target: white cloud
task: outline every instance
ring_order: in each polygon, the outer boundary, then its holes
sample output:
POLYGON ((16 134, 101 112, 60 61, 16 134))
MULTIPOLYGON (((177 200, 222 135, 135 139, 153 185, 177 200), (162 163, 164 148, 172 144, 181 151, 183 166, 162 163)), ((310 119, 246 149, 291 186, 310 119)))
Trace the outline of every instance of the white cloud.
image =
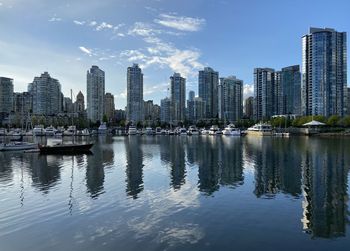
POLYGON ((93 54, 92 53, 92 51, 91 50, 86 48, 87 47, 81 46, 78 48, 83 52, 89 55, 93 54))
POLYGON ((53 17, 48 20, 50 22, 57 22, 62 21, 62 19, 58 17, 53 17))
POLYGON ((4 4, 0 2, 0 6, 2 6, 4 4))
POLYGON ((98 31, 106 29, 113 29, 113 25, 110 24, 105 22, 102 22, 101 24, 96 27, 97 32, 98 31))
POLYGON ((245 84, 243 88, 243 96, 245 100, 247 98, 254 95, 254 85, 252 84, 245 84))
POLYGON ((166 14, 161 14, 159 19, 155 19, 154 22, 164 26, 183 31, 197 31, 201 29, 201 28, 205 23, 205 19, 201 18, 195 18, 182 16, 178 16, 166 14))
POLYGON ((160 84, 155 85, 149 86, 151 85, 146 85, 144 86, 144 90, 143 92, 145 96, 150 95, 154 93, 166 92, 168 90, 169 84, 170 83, 162 83, 160 84))
POLYGON ((96 26, 97 24, 97 22, 95 21, 91 21, 89 24, 89 26, 96 26))
POLYGON ((81 21, 76 20, 72 21, 77 25, 84 25, 85 23, 85 21, 81 21))

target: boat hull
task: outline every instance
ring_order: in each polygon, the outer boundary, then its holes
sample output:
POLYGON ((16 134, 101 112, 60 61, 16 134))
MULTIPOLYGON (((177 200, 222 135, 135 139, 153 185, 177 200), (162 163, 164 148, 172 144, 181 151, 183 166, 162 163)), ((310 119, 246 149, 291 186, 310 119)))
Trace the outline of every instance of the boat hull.
POLYGON ((92 149, 93 144, 74 144, 66 145, 62 144, 62 145, 49 146, 45 146, 39 145, 40 153, 49 154, 68 153, 81 153, 90 152, 91 147, 92 149))
POLYGON ((20 151, 34 149, 38 147, 38 145, 34 143, 30 143, 26 144, 19 144, 21 145, 13 144, 4 144, 0 145, 0 151, 20 151))
POLYGON ((247 135, 252 136, 273 136, 273 135, 272 131, 253 131, 247 130, 247 135))

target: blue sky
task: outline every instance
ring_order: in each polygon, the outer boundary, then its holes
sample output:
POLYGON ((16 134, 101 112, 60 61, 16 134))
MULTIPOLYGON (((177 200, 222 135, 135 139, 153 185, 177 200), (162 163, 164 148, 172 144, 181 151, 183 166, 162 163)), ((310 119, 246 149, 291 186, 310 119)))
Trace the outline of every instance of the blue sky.
POLYGON ((144 74, 144 100, 152 99, 157 103, 168 95, 169 77, 175 72, 179 72, 187 78, 187 92, 192 89, 197 93, 198 70, 207 65, 218 71, 221 77, 235 75, 245 82, 245 96, 252 94, 253 71, 254 67, 269 67, 277 69, 294 64, 301 64, 301 36, 307 33, 310 27, 328 27, 347 32, 350 30, 350 1, 324 0, 313 1, 297 0, 231 0, 178 0, 174 1, 160 0, 98 0, 94 1, 84 0, 0 0, 0 76, 14 77, 15 91, 25 91, 28 83, 43 72, 47 71, 61 82, 63 93, 68 96, 72 87, 74 95, 80 90, 86 94, 86 71, 93 65, 97 65, 106 72, 106 91, 115 94, 116 108, 123 108, 126 104, 126 68, 134 63, 140 63, 144 74))

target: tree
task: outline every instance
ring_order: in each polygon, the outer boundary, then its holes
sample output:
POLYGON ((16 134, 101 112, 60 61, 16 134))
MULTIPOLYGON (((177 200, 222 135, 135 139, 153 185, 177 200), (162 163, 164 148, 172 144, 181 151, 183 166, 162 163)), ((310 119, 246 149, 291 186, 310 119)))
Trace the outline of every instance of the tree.
POLYGON ((104 114, 103 117, 102 121, 105 123, 109 122, 108 121, 108 118, 106 114, 104 114))
POLYGON ((336 127, 334 126, 338 125, 339 121, 340 121, 340 117, 337 115, 333 115, 329 117, 327 121, 327 125, 331 126, 332 127, 336 127))

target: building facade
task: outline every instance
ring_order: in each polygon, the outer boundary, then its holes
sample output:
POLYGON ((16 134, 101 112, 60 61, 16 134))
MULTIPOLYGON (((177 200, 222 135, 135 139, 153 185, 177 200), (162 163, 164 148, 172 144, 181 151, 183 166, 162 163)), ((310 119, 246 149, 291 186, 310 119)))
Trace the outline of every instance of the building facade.
POLYGON ((254 106, 254 97, 247 97, 249 98, 245 99, 245 103, 244 108, 245 117, 249 119, 253 119, 254 117, 253 118, 254 112, 253 108, 254 106))
POLYGON ((62 111, 63 101, 61 95, 61 86, 58 80, 51 77, 48 72, 44 72, 40 77, 35 77, 32 83, 28 84, 28 92, 31 94, 33 102, 33 114, 42 115, 56 115, 62 111))
POLYGON ((170 77, 170 81, 171 101, 172 119, 175 124, 186 121, 185 120, 186 114, 186 94, 185 96, 186 90, 186 79, 182 77, 179 73, 174 73, 174 75, 170 77))
POLYGON ((194 117, 193 122, 197 122, 205 119, 206 108, 205 103, 200 97, 195 97, 194 100, 194 117))
POLYGON ((143 75, 141 70, 137 64, 133 64, 133 66, 127 68, 127 107, 126 112, 127 116, 127 121, 135 123, 144 121, 144 114, 143 107, 144 103, 143 96, 143 75))
POLYGON ((347 76, 347 63, 346 32, 338 32, 333 29, 325 28, 310 28, 309 34, 303 35, 302 40, 302 115, 320 115, 327 116, 336 115, 343 116, 346 112, 346 98, 347 76))
POLYGON ((198 84, 198 90, 199 96, 205 103, 205 116, 207 119, 216 118, 218 117, 218 91, 219 77, 219 73, 215 71, 211 68, 209 67, 205 67, 203 71, 199 71, 198 84))
POLYGON ((83 94, 80 90, 76 97, 76 100, 74 104, 74 111, 78 113, 84 113, 85 111, 85 99, 83 94))
POLYGON ((219 119, 226 121, 231 123, 236 122, 242 118, 243 110, 243 81, 238 79, 234 75, 226 78, 220 78, 220 83, 218 89, 218 107, 219 119))
POLYGON ((171 118, 171 99, 167 97, 161 100, 160 113, 160 118, 161 122, 166 123, 170 123, 172 121, 171 118))
POLYGON ((195 92, 193 91, 189 91, 187 103, 187 118, 190 123, 192 123, 196 122, 195 119, 194 112, 194 108, 195 92))
POLYGON ((28 113, 32 113, 33 106, 33 102, 31 94, 28 92, 22 92, 20 93, 14 93, 13 98, 13 111, 17 114, 23 115, 27 115, 28 113))
POLYGON ((94 123, 98 121, 102 122, 104 113, 104 109, 105 87, 105 72, 97 66, 93 65, 87 72, 87 116, 90 121, 94 123))
POLYGON ((292 65, 294 66, 284 67, 280 72, 280 83, 281 83, 278 94, 278 114, 282 114, 285 115, 289 114, 300 115, 301 113, 301 76, 300 69, 299 65, 292 65))
POLYGON ((106 115, 108 121, 110 121, 110 122, 114 120, 115 108, 114 97, 115 96, 110 93, 106 93, 105 96, 105 110, 104 114, 106 115))
POLYGON ((14 92, 13 79, 4 77, 0 77, 0 113, 7 114, 9 114, 13 109, 13 94, 14 92))

